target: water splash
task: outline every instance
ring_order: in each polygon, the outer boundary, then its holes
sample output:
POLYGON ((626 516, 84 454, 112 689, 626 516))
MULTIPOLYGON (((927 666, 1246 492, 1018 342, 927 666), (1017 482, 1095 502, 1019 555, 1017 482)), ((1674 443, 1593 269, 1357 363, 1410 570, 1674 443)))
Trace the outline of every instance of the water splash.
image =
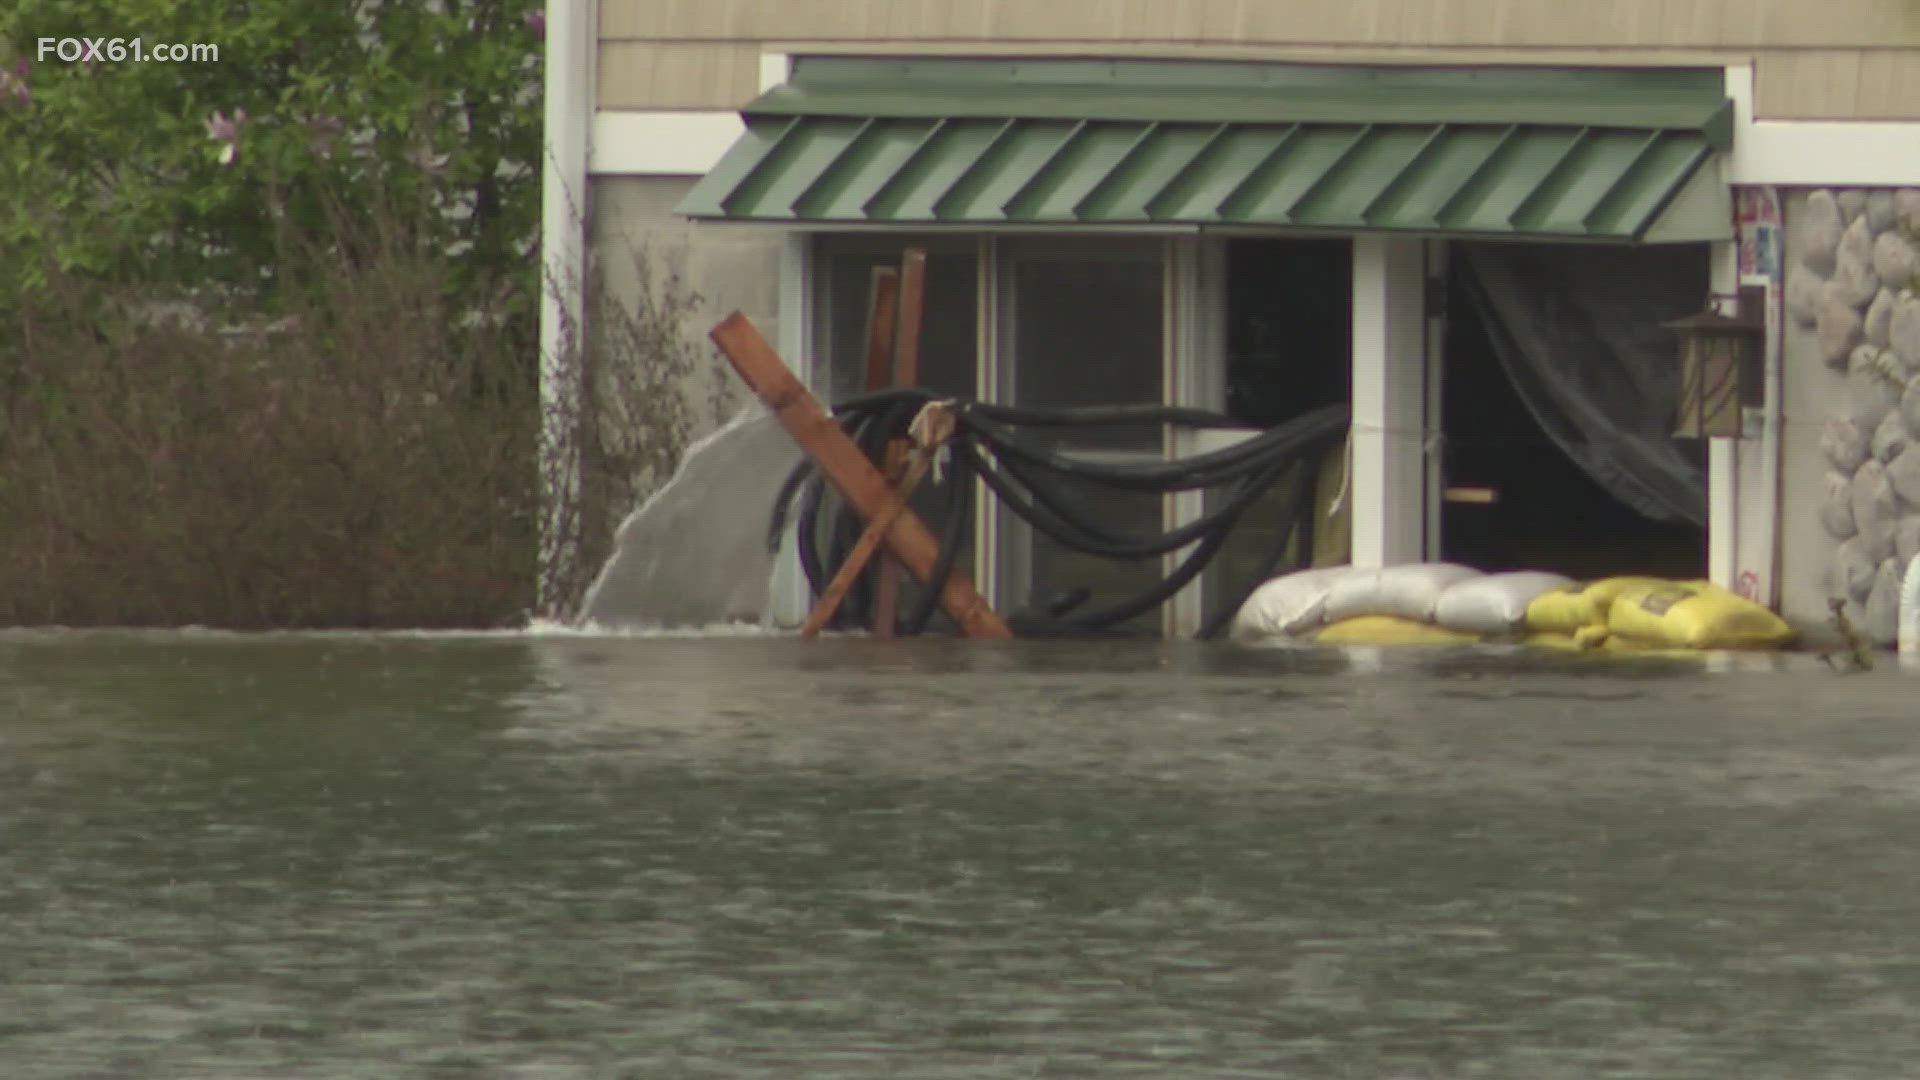
POLYGON ((767 520, 780 485, 801 453, 777 420, 755 405, 689 448, 676 475, 620 526, 614 554, 589 591, 582 608, 582 625, 604 630, 706 628, 742 623, 760 625, 766 621, 774 559, 765 544, 767 520))

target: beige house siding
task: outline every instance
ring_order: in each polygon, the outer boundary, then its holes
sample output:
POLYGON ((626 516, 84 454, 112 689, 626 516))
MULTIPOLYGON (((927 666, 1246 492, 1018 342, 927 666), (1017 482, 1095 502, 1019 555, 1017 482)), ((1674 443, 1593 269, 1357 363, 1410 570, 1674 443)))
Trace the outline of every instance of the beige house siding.
POLYGON ((1920 118, 1920 49, 1834 49, 1826 50, 1783 50, 1763 55, 1756 71, 1756 114, 1763 117, 1786 118, 1903 119, 1920 118))
POLYGON ((600 109, 734 109, 757 93, 761 47, 757 44, 665 42, 603 38, 598 51, 596 100, 600 109))
POLYGON ((602 0, 602 33, 606 38, 731 41, 802 40, 1146 41, 1287 44, 1575 47, 1878 47, 1920 43, 1920 7, 1905 0, 1612 0, 1586 3, 1564 0, 994 0, 602 0))
POLYGON ((852 52, 905 51, 926 54, 977 54, 987 52, 1178 56, 1316 62, 1709 65, 1743 62, 1755 63, 1756 116, 1774 119, 1911 119, 1920 116, 1920 48, 1666 49, 1624 48, 1435 48, 1407 46, 1210 46, 1181 43, 1062 41, 1044 45, 978 41, 772 41, 764 43, 619 39, 602 38, 598 70, 598 106, 609 109, 734 109, 758 93, 761 52, 852 52))

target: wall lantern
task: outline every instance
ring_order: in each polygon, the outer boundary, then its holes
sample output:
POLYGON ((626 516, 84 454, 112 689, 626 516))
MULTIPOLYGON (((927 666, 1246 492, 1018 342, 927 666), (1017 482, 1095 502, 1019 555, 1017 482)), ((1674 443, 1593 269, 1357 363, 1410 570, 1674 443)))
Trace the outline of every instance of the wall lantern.
POLYGON ((1762 309, 1764 287, 1747 287, 1736 296, 1713 296, 1706 311, 1662 324, 1676 332, 1679 342, 1682 376, 1674 435, 1679 438, 1741 437, 1743 406, 1761 406, 1765 327, 1762 309), (1712 300, 1731 301, 1738 312, 1732 316, 1722 314, 1712 300))

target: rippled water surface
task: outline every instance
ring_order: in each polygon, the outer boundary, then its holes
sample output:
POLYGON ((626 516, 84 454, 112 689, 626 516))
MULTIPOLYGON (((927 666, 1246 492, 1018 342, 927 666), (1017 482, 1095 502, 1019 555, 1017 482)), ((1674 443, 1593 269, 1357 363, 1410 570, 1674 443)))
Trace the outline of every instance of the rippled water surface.
POLYGON ((1830 675, 1815 662, 1522 659, 1493 652, 1301 653, 1158 644, 800 642, 778 638, 390 637, 57 634, 0 637, 0 1077, 1513 1077, 1889 1078, 1920 1070, 1920 671, 1830 675))

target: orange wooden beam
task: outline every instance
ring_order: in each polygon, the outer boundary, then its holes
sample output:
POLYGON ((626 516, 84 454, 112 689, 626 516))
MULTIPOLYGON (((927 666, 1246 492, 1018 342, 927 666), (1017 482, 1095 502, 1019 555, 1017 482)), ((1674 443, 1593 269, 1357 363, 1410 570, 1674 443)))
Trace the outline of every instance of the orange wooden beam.
POLYGON ((919 381, 919 356, 921 347, 927 255, 924 249, 916 247, 905 250, 899 285, 898 340, 894 350, 892 385, 898 387, 915 387, 919 381))
MULTIPOLYGON (((797 379, 749 320, 737 310, 712 329, 709 336, 763 403, 778 418, 828 480, 867 521, 879 516, 899 494, 812 394, 797 379)), ((957 572, 948 576, 940 595, 940 606, 968 637, 1012 638, 1011 629, 977 592, 967 578, 957 572)), ((912 509, 903 509, 888 527, 883 540, 888 550, 922 582, 930 582, 938 553, 938 541, 912 509)))
MULTIPOLYGON (((876 570, 871 613, 871 632, 875 637, 884 639, 894 637, 899 601, 901 569, 897 560, 882 555, 876 570)), ((897 482, 903 477, 908 466, 909 451, 906 439, 892 438, 885 446, 882 463, 883 475, 891 482, 897 482)))
MULTIPOLYGON (((905 251, 898 283, 898 318, 897 341, 892 351, 893 361, 888 376, 891 387, 917 386, 927 258, 924 248, 912 247, 905 251)), ((900 592, 900 568, 894 559, 882 558, 876 574, 872 611, 872 631, 878 638, 893 637, 900 592)), ((896 438, 889 441, 883 459, 883 467, 889 479, 900 476, 907 457, 907 441, 896 438)))
POLYGON ((892 385, 900 282, 899 270, 890 266, 874 267, 871 277, 865 363, 865 389, 870 392, 885 389, 892 385))
MULTIPOLYGON (((864 570, 875 553, 886 531, 906 507, 907 501, 927 470, 931 459, 924 453, 913 457, 896 489, 878 515, 871 519, 800 629, 802 638, 814 638, 833 617, 853 583, 864 570)), ((883 633, 880 624, 873 631, 877 637, 891 637, 891 610, 883 633)), ((894 569, 896 564, 886 563, 883 569, 894 569)))

